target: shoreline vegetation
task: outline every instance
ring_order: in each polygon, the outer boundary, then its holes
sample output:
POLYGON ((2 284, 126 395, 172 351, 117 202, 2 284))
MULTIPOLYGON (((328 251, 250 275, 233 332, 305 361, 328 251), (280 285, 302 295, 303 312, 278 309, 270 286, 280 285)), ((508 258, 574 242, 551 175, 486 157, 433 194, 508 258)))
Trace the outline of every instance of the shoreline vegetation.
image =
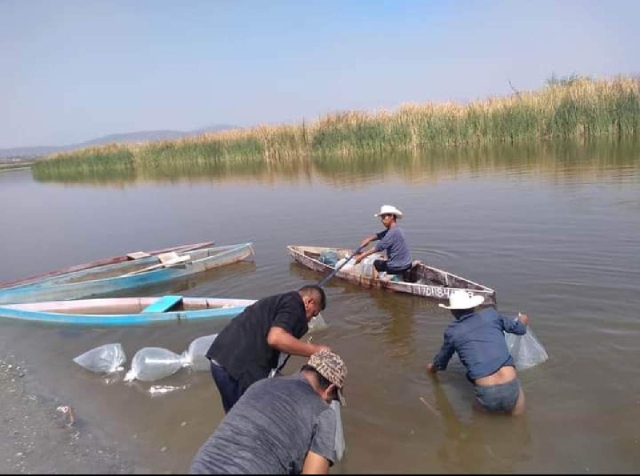
POLYGON ((355 157, 392 152, 414 153, 427 149, 457 149, 470 146, 515 145, 534 142, 569 141, 588 143, 597 139, 619 140, 638 137, 640 133, 640 78, 619 76, 612 79, 590 79, 573 75, 564 79, 550 78, 542 89, 534 91, 517 91, 508 96, 475 101, 467 104, 449 103, 405 104, 394 111, 356 112, 343 112, 327 115, 312 123, 266 126, 209 133, 194 137, 146 143, 128 144, 112 144, 56 154, 37 161, 32 166, 34 177, 46 180, 98 176, 130 177, 143 176, 159 178, 175 176, 176 171, 192 168, 212 174, 224 174, 234 169, 241 169, 243 173, 260 172, 267 168, 297 168, 306 163, 322 164, 326 160, 348 162, 355 157))

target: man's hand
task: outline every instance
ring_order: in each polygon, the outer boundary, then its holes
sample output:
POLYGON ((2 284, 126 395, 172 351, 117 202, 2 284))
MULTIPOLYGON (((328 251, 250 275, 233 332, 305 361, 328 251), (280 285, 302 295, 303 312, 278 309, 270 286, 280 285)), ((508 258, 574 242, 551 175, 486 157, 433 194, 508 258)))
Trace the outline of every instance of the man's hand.
POLYGON ((529 317, 525 314, 521 313, 519 313, 517 318, 516 319, 526 326, 527 326, 529 321, 529 317))
POLYGON ((354 260, 355 264, 359 264, 360 262, 363 258, 362 253, 354 256, 354 260))
POLYGON ((324 345, 320 345, 310 344, 311 345, 313 349, 312 354, 316 353, 323 350, 326 350, 331 352, 333 350, 329 347, 324 345))
POLYGON ((435 374, 437 373, 437 369, 435 365, 432 363, 428 363, 426 369, 427 367, 427 372, 432 373, 430 374, 435 374))

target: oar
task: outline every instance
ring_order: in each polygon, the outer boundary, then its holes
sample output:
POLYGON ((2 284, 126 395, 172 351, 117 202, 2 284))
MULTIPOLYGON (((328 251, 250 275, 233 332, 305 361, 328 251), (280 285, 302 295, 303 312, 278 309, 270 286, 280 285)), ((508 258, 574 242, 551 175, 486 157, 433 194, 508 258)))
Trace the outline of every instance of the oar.
MULTIPOLYGON (((322 279, 318 285, 319 287, 323 287, 329 280, 357 254, 367 245, 361 245, 348 257, 328 275, 323 279, 322 279)), ((278 365, 270 371, 269 378, 273 377, 283 369, 291 355, 281 353, 279 359, 278 365)), ((310 337, 309 341, 312 339, 310 337)))

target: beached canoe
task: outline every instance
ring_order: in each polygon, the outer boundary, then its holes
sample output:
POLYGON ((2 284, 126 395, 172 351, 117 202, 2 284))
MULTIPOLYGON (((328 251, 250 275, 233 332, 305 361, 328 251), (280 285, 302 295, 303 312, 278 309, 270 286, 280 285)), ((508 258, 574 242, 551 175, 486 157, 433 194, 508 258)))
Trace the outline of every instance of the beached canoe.
POLYGON ((172 296, 160 297, 137 297, 90 299, 0 305, 0 319, 5 318, 61 324, 85 326, 122 326, 143 325, 171 321, 190 321, 195 320, 233 318, 242 312, 244 308, 254 303, 255 300, 172 296))
POLYGON ((149 257, 81 270, 43 279, 29 284, 0 289, 0 305, 5 304, 77 299, 105 296, 122 291, 146 287, 184 278, 216 268, 240 261, 253 255, 254 251, 251 243, 238 244, 198 249, 186 252, 172 252, 149 257))
MULTIPOLYGON (((485 297, 485 304, 496 304, 496 294, 495 290, 470 280, 428 265, 420 261, 414 261, 411 269, 398 278, 387 275, 382 278, 374 278, 372 262, 383 255, 374 253, 357 265, 352 260, 339 270, 335 276, 368 288, 381 288, 404 293, 412 294, 428 298, 438 302, 448 302, 449 294, 455 290, 462 289, 485 297)), ((288 245, 287 249, 288 253, 295 261, 308 268, 326 274, 335 270, 345 258, 351 256, 354 250, 313 246, 288 245)))
POLYGON ((154 255, 174 252, 187 251, 210 247, 214 245, 213 241, 182 245, 156 250, 131 252, 124 255, 112 257, 81 264, 28 277, 0 284, 0 289, 31 284, 37 281, 42 281, 46 279, 68 274, 73 272, 86 270, 99 267, 131 260, 136 260, 154 255))

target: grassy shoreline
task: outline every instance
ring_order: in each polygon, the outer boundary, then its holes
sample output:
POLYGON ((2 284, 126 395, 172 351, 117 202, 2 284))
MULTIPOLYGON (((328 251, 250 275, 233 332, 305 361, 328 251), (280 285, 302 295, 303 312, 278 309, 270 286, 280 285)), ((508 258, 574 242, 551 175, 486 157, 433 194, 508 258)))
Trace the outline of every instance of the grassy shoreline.
POLYGON ((115 144, 56 154, 33 163, 34 172, 49 175, 105 174, 132 175, 145 172, 160 176, 177 168, 193 166, 223 173, 231 167, 248 169, 274 165, 298 164, 314 157, 335 156, 347 161, 353 156, 371 153, 408 150, 415 151, 430 147, 454 147, 493 144, 517 144, 531 141, 574 140, 585 142, 599 138, 621 139, 640 135, 640 79, 627 77, 597 80, 573 77, 568 79, 551 81, 542 89, 530 92, 517 92, 509 96, 478 101, 467 104, 448 103, 406 104, 393 111, 332 113, 310 124, 267 126, 258 126, 251 129, 224 131, 176 140, 135 144, 115 144))

